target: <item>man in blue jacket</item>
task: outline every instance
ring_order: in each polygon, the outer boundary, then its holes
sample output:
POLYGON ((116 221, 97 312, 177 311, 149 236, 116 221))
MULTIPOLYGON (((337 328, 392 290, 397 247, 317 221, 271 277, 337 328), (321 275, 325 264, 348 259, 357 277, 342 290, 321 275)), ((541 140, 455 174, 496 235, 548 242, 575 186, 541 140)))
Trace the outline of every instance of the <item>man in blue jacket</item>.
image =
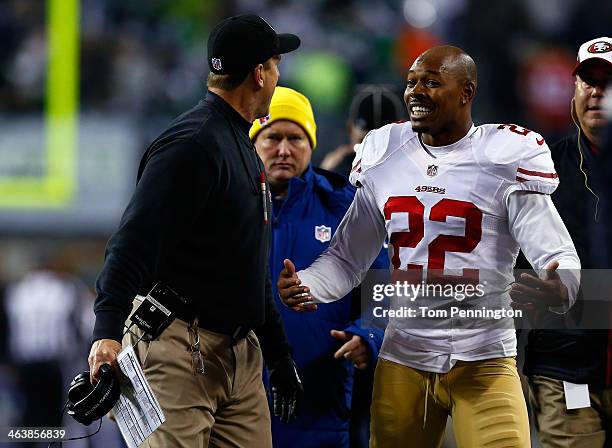
MULTIPOLYGON (((298 269, 307 267, 327 248, 333 234, 352 201, 355 190, 343 176, 313 167, 310 162, 313 150, 316 146, 316 125, 310 101, 297 91, 278 86, 272 98, 269 116, 255 121, 250 131, 250 136, 264 164, 270 185, 273 203, 272 227, 274 231, 269 263, 274 286, 286 258, 292 259, 298 269)), ((272 422, 273 442, 275 447, 349 447, 349 419, 354 368, 363 369, 371 368, 375 365, 383 335, 382 330, 360 328, 358 319, 361 298, 355 292, 332 304, 320 306, 318 313, 293 313, 282 304, 275 289, 275 296, 304 386, 305 395, 300 403, 299 416, 294 423, 285 424, 275 417, 272 422)))

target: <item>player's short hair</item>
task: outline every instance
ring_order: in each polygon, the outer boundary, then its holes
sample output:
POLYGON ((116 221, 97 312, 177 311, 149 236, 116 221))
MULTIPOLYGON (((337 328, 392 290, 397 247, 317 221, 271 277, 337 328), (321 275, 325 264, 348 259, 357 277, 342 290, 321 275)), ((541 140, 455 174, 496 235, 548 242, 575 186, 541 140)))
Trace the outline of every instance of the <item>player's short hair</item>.
MULTIPOLYGON (((207 82, 207 86, 210 88, 217 88, 226 91, 230 91, 234 90, 242 84, 245 80, 250 72, 235 74, 230 74, 224 75, 220 74, 216 74, 211 71, 208 75, 207 82)), ((269 59, 263 63, 264 69, 269 69, 271 63, 269 59)))
POLYGON ((473 82, 475 86, 477 83, 477 70, 476 65, 472 57, 461 48, 449 45, 442 45, 433 47, 421 54, 415 62, 415 64, 428 57, 434 54, 438 56, 441 52, 444 56, 444 62, 441 67, 444 71, 451 72, 459 80, 464 83, 473 82))
POLYGON ((458 70, 458 74, 459 78, 466 82, 473 82, 476 86, 477 82, 477 70, 476 65, 472 57, 464 52, 457 55, 455 59, 455 66, 458 70))

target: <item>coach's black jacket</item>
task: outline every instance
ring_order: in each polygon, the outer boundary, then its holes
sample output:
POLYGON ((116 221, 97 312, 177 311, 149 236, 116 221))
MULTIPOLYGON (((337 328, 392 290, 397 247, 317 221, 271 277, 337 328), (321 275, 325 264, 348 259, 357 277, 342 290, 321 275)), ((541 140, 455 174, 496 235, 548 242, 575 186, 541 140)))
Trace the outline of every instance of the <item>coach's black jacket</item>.
MULTIPOLYGON (((580 168, 582 152, 582 169, 586 174, 588 185, 600 198, 604 179, 599 164, 597 152, 586 138, 582 135, 578 146, 578 134, 564 138, 551 146, 551 153, 560 182, 559 187, 552 195, 552 199, 568 230, 576 248, 583 269, 607 268, 602 254, 598 252, 604 247, 602 243, 605 224, 599 219, 601 212, 601 201, 597 205, 597 198, 585 187, 585 176, 580 168), (599 223, 595 220, 596 204, 597 208, 599 223)), ((594 390, 603 387, 606 382, 606 374, 608 335, 608 330, 534 330, 530 332, 526 351, 525 374, 530 375, 542 375, 579 384, 588 383, 594 390)), ((570 313, 580 314, 585 306, 598 306, 592 302, 582 302, 580 298, 570 313)))
POLYGON ((104 266, 96 283, 97 297, 94 308, 96 316, 93 340, 105 338, 121 340, 123 325, 130 312, 135 294, 146 294, 155 282, 161 281, 193 301, 202 327, 260 327, 266 320, 266 326, 258 331, 268 361, 277 359, 289 352, 281 321, 273 301, 268 271, 268 259, 271 234, 270 223, 264 223, 264 196, 270 214, 271 208, 268 197, 262 195, 260 176, 264 168, 248 136, 251 124, 220 97, 209 91, 206 98, 193 108, 176 119, 148 148, 141 161, 136 189, 116 231, 108 243, 104 266))

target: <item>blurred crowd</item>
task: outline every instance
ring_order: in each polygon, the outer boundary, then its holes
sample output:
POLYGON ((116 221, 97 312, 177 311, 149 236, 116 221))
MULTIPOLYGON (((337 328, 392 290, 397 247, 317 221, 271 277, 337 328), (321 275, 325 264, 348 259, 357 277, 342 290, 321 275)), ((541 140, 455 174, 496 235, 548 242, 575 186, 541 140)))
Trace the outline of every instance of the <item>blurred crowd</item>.
MULTIPOLYGON (((343 120, 355 86, 363 83, 392 84, 402 93, 404 71, 423 50, 436 43, 447 42, 463 47, 476 59, 480 72, 479 96, 476 105, 476 116, 482 121, 511 121, 524 123, 543 132, 563 133, 567 122, 567 98, 571 93, 564 78, 567 66, 573 64, 575 47, 593 36, 606 35, 612 14, 612 5, 607 1, 552 0, 545 2, 530 0, 507 0, 496 2, 481 0, 320 0, 308 2, 293 0, 176 1, 164 0, 151 1, 83 0, 80 4, 80 103, 82 112, 129 114, 137 118, 144 139, 155 133, 161 124, 202 96, 207 67, 204 62, 205 40, 211 25, 221 17, 241 12, 255 12, 303 37, 303 47, 281 67, 281 83, 305 92, 312 99, 315 110, 326 117, 320 131, 332 145, 340 143, 337 131, 343 120)), ((0 9, 0 114, 39 113, 45 101, 46 39, 46 10, 41 0, 3 0, 0 9)), ((332 148, 322 148, 319 156, 332 148)))
MULTIPOLYGON (((350 139, 347 129, 351 100, 363 84, 383 84, 401 97, 406 69, 423 50, 438 43, 448 43, 462 47, 473 56, 479 69, 478 95, 474 107, 476 122, 515 122, 536 130, 552 141, 568 132, 573 85, 570 76, 579 44, 596 36, 609 35, 612 21, 612 2, 569 0, 313 0, 308 2, 296 0, 81 0, 80 5, 80 61, 79 100, 81 113, 105 117, 128 116, 141 150, 178 113, 194 104, 204 94, 207 71, 205 42, 211 26, 224 16, 253 11, 277 25, 280 31, 288 30, 302 37, 301 50, 282 59, 280 85, 293 87, 310 97, 318 119, 319 147, 312 157, 315 164, 350 139)), ((83 365, 91 334, 92 316, 92 289, 95 272, 102 262, 104 239, 97 234, 92 246, 97 249, 81 251, 79 261, 63 266, 45 244, 32 243, 31 236, 17 233, 0 238, 0 258, 0 427, 26 421, 43 423, 45 417, 30 412, 46 413, 50 426, 60 411, 67 380, 83 365), (33 363, 45 364, 47 391, 57 409, 41 409, 41 396, 29 396, 27 381, 39 383, 44 379, 25 376, 33 363), (30 351, 24 344, 36 333, 47 345, 43 351, 30 351), (59 326, 67 332, 58 336, 59 326), (20 255, 19 246, 28 247, 20 255)), ((0 120, 42 115, 45 106, 47 63, 47 10, 52 0, 1 0, 0 5, 0 120)), ((81 237, 62 241, 54 248, 60 252, 72 245, 84 244, 81 237)), ((41 243, 53 239, 53 235, 36 235, 41 243)))

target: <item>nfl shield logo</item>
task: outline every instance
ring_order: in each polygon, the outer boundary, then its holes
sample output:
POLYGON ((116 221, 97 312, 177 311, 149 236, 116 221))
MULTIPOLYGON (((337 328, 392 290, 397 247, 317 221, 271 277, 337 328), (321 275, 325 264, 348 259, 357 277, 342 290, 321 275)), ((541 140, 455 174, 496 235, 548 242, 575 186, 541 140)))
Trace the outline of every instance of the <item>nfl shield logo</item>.
POLYGON ((212 65, 215 70, 221 70, 222 68, 222 64, 220 59, 218 58, 212 58, 211 63, 212 61, 212 65))
POLYGON ((427 169, 427 175, 431 177, 433 177, 437 175, 438 166, 434 165, 429 165, 427 169))
POLYGON ((316 239, 321 242, 325 242, 330 241, 331 237, 331 227, 325 226, 326 225, 322 225, 320 226, 315 226, 315 239, 316 239))
POLYGON ((258 120, 260 125, 263 126, 270 120, 270 114, 267 115, 263 117, 260 117, 258 120))

